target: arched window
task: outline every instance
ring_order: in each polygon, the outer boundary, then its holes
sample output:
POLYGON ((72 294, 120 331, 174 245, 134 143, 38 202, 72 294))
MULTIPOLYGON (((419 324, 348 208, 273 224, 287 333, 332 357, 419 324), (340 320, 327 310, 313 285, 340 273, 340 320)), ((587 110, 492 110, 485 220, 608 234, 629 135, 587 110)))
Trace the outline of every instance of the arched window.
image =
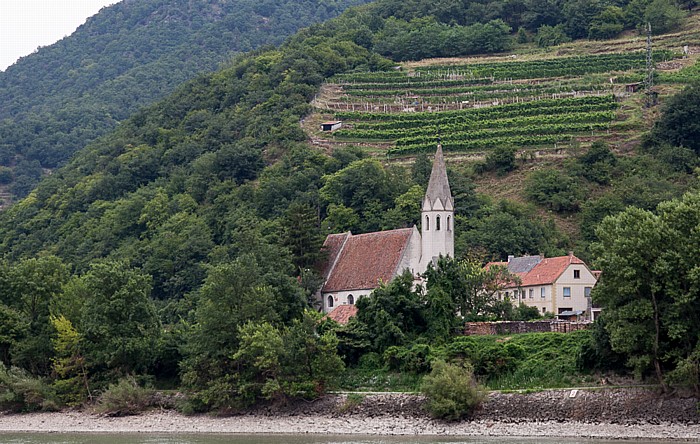
POLYGON ((436 231, 439 231, 441 229, 440 222, 440 216, 436 216, 436 231))
POLYGON ((425 230, 428 231, 430 229, 429 216, 426 216, 425 225, 425 230))
POLYGON ((334 304, 334 300, 332 295, 329 295, 327 299, 327 306, 328 308, 332 308, 334 304))
POLYGON ((347 298, 347 301, 349 305, 354 305, 355 299, 354 301, 354 297, 351 293, 347 298))
POLYGON ((447 218, 447 231, 451 231, 451 218, 449 215, 447 218))

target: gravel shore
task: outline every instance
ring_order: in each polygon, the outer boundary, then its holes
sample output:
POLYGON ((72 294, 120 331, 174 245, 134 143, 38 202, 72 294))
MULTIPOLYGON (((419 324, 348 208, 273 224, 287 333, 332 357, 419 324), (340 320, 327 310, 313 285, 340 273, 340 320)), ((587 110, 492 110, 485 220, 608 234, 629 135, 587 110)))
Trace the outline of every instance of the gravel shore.
POLYGON ((406 395, 367 395, 361 404, 348 406, 343 395, 329 396, 319 401, 302 405, 262 409, 236 416, 216 417, 207 415, 185 416, 170 410, 153 411, 136 416, 110 417, 81 412, 14 414, 0 414, 0 432, 103 433, 221 433, 255 434, 410 435, 544 437, 671 440, 700 442, 700 421, 695 398, 660 398, 652 392, 638 391, 629 392, 611 391, 580 393, 572 399, 568 391, 554 391, 525 395, 492 394, 482 410, 469 420, 453 423, 431 420, 420 408, 424 400, 420 396, 406 395), (542 413, 554 405, 559 405, 550 416, 542 413), (587 406, 592 406, 594 413, 586 417, 587 406), (675 419, 663 412, 677 412, 675 419), (527 411, 528 407, 539 418, 534 418, 527 411), (621 407, 622 399, 627 400, 627 407, 621 407), (640 412, 651 412, 650 418, 640 412))

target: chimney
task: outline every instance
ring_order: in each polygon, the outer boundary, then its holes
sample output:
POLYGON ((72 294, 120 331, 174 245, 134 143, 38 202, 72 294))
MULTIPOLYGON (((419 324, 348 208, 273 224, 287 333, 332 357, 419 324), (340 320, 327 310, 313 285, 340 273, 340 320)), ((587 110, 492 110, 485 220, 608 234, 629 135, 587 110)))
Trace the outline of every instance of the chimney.
POLYGON ((513 255, 508 255, 508 259, 507 260, 509 264, 515 257, 514 255, 513 255))

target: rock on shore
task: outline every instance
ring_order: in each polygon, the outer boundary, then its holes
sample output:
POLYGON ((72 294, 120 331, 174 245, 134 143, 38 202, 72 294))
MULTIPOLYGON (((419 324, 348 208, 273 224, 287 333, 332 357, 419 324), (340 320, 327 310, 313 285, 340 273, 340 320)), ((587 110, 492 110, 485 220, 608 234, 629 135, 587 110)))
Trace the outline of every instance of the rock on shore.
POLYGON ((491 394, 481 410, 468 420, 450 423, 430 419, 423 410, 424 399, 420 396, 400 394, 367 394, 360 402, 348 402, 346 395, 330 395, 314 402, 303 402, 292 405, 260 408, 245 414, 225 417, 215 417, 207 415, 185 416, 169 410, 155 411, 136 416, 115 418, 80 412, 46 413, 18 415, 0 414, 0 431, 53 432, 158 433, 229 433, 252 434, 257 433, 402 435, 576 437, 680 440, 700 442, 700 420, 697 397, 661 397, 653 391, 639 389, 609 390, 579 391, 573 398, 570 391, 548 391, 530 394, 491 394))

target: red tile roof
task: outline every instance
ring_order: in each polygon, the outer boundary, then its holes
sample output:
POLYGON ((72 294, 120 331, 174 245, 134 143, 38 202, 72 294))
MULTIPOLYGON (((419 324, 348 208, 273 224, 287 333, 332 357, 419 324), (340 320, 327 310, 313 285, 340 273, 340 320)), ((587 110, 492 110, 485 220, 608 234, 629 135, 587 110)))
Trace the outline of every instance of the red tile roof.
MULTIPOLYGON (((356 235, 348 234, 335 259, 330 253, 327 262, 336 262, 323 267, 329 270, 328 277, 322 289, 324 293, 340 291, 377 288, 382 282, 389 282, 394 276, 411 237, 414 228, 400 229, 356 235)), ((329 244, 329 249, 335 249, 340 241, 332 236, 344 236, 342 235, 329 235, 324 245, 329 244)))
POLYGON ((337 322, 342 325, 347 324, 352 317, 356 316, 358 310, 355 305, 340 305, 327 315, 328 318, 333 320, 337 322))
POLYGON ((345 233, 335 234, 328 235, 322 247, 323 260, 319 270, 321 275, 326 280, 346 240, 351 235, 350 231, 345 233))
POLYGON ((571 264, 586 265, 583 261, 572 255, 564 256, 549 258, 545 258, 540 262, 530 271, 522 276, 522 286, 526 286, 545 285, 554 283, 571 264))

